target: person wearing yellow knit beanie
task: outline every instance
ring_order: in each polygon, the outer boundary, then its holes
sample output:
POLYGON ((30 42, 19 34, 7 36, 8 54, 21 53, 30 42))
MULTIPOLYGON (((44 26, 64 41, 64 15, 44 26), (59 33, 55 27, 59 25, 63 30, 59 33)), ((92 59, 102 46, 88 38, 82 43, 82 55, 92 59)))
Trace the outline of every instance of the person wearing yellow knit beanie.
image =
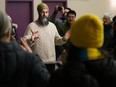
POLYGON ((51 76, 50 80, 49 87, 66 87, 70 85, 73 87, 116 87, 116 61, 111 57, 105 54, 104 51, 101 50, 102 44, 103 46, 104 37, 103 26, 101 21, 98 16, 97 16, 93 14, 85 14, 79 18, 71 25, 70 38, 72 44, 68 54, 68 58, 67 56, 66 61, 62 66, 63 67, 55 71, 55 73, 51 76), (55 85, 56 84, 58 85, 55 85))
POLYGON ((104 37, 103 29, 103 25, 101 21, 97 16, 88 14, 86 15, 85 15, 81 17, 76 21, 72 24, 71 31, 71 38, 70 36, 71 41, 75 46, 80 47, 86 48, 91 47, 95 47, 93 48, 97 47, 97 48, 102 46, 103 42, 103 38, 104 40, 103 35, 104 37))
POLYGON ((91 14, 87 14, 83 16, 78 19, 72 24, 71 29, 71 34, 70 39, 73 45, 79 48, 86 48, 86 52, 84 49, 83 52, 87 54, 83 55, 87 57, 88 58, 81 58, 78 60, 95 60, 101 58, 101 56, 102 56, 100 51, 96 48, 98 48, 102 47, 104 39, 103 25, 101 20, 95 15, 91 14))

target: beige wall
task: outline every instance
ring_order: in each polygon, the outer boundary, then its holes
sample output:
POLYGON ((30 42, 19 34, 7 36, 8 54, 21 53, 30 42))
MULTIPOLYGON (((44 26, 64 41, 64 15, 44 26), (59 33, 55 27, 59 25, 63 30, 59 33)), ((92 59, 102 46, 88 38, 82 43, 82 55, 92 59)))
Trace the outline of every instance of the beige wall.
MULTIPOLYGON (((114 16, 116 13, 116 0, 67 0, 68 2, 68 7, 72 8, 73 9, 77 12, 77 18, 82 15, 88 13, 96 14, 97 15, 101 18, 104 13, 109 12, 113 14, 114 16)), ((42 0, 34 0, 34 20, 36 20, 38 18, 37 9, 36 9, 38 4, 41 3, 42 0)), ((0 0, 0 10, 5 11, 5 0, 0 0)))
POLYGON ((41 3, 42 0, 34 0, 34 20, 36 20, 38 18, 37 7, 38 4, 41 3))
POLYGON ((5 0, 0 0, 0 11, 1 9, 4 13, 5 11, 5 0))
MULTIPOLYGON (((69 7, 73 9, 77 12, 77 18, 81 16, 82 15, 89 13, 91 13, 97 15, 101 18, 102 18, 103 14, 107 12, 110 13, 112 13, 113 17, 116 13, 116 0, 66 0, 68 1, 68 5, 67 3, 68 7, 69 7)), ((37 16, 38 18, 36 8, 38 3, 35 3, 35 17, 34 17, 36 20, 37 16)), ((34 0, 35 2, 39 2, 39 3, 43 0, 34 0)))
POLYGON ((112 15, 116 14, 116 0, 68 0, 68 7, 70 7, 76 11, 77 13, 77 17, 78 17, 84 14, 89 13, 95 14, 99 16, 101 19, 103 15, 103 14, 107 12, 110 13, 114 14, 112 15))

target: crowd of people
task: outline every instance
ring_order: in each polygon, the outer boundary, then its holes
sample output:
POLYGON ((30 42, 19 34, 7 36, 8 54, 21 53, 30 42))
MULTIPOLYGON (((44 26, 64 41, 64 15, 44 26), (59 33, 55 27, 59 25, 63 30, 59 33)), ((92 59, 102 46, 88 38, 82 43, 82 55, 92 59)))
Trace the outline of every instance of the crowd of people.
POLYGON ((49 9, 48 5, 44 3, 40 3, 37 7, 38 15, 38 19, 30 23, 27 27, 23 37, 20 38, 20 43, 17 42, 14 36, 12 40, 13 25, 12 21, 6 13, 0 11, 0 84, 1 87, 64 87, 68 86, 75 87, 116 87, 116 52, 116 38, 115 40, 116 32, 116 15, 112 19, 108 14, 104 14, 103 21, 95 14, 85 14, 80 17, 76 19, 76 12, 70 8, 65 8, 62 6, 56 6, 53 13, 51 18, 49 14, 49 9), (59 19, 56 18, 58 12, 62 12, 62 17, 59 19), (61 63, 60 67, 56 67, 57 60, 62 62, 61 63))

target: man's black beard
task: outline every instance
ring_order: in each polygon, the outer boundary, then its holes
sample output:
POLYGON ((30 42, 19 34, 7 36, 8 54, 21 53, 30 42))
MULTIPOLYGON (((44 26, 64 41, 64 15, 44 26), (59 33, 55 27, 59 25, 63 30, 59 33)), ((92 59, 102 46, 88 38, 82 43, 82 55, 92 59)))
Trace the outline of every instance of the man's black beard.
POLYGON ((47 26, 49 23, 49 19, 46 17, 39 17, 38 22, 41 26, 47 26))

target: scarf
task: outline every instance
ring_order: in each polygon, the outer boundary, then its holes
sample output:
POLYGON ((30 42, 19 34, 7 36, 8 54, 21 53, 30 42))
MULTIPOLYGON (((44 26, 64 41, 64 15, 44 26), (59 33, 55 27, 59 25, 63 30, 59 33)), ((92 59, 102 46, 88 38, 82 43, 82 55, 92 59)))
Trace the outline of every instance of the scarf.
POLYGON ((68 60, 71 61, 76 61, 81 62, 85 61, 96 60, 104 58, 104 56, 100 50, 96 48, 75 48, 74 46, 74 48, 70 50, 68 60))

